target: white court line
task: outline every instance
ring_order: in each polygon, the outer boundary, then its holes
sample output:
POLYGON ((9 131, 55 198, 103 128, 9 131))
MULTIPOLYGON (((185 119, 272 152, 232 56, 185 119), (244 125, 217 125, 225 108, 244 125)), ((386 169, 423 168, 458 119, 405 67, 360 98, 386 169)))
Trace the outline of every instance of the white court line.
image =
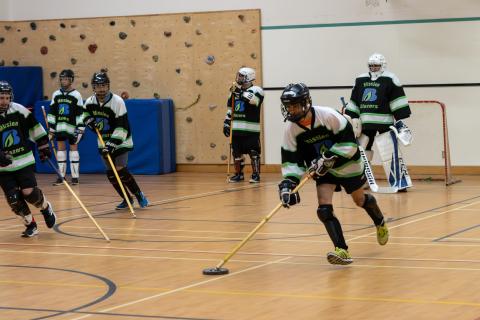
MULTIPOLYGON (((439 216, 453 211, 460 210, 467 207, 478 204, 480 203, 480 201, 477 201, 472 203, 462 206, 443 211, 432 215, 420 218, 403 223, 396 225, 392 226, 388 225, 389 230, 397 228, 403 226, 407 225, 424 220, 439 216)), ((376 235, 376 231, 363 235, 357 236, 347 240, 349 242, 351 242, 358 239, 368 237, 374 235, 376 235)))
MULTIPOLYGON (((115 310, 135 304, 143 302, 185 290, 219 280, 246 272, 261 268, 273 264, 280 263, 291 258, 289 257, 280 259, 262 264, 261 265, 255 266, 239 271, 235 272, 225 275, 213 278, 213 279, 201 281, 196 283, 171 290, 157 294, 133 301, 122 304, 116 306, 101 310, 95 312, 109 312, 115 310)), ((77 320, 84 319, 93 315, 88 314, 83 316, 72 319, 73 320, 77 320)))

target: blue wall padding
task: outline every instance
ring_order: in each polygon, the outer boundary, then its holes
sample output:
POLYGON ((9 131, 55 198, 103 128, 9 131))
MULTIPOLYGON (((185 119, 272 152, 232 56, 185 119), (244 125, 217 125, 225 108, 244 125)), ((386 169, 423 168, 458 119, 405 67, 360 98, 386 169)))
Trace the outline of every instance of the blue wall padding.
POLYGON ((31 109, 37 101, 44 99, 43 94, 43 86, 42 67, 0 67, 0 80, 5 80, 12 86, 14 94, 14 102, 20 103, 24 106, 31 109))
MULTIPOLYGON (((135 174, 164 174, 176 171, 174 117, 174 108, 173 101, 169 99, 132 99, 125 101, 127 109, 129 121, 132 129, 134 145, 134 150, 129 153, 128 163, 128 167, 131 172, 135 174)), ((103 173, 105 168, 97 150, 97 138, 96 134, 87 128, 84 136, 79 145, 80 159, 80 173, 103 173)), ((41 106, 44 106, 47 113, 48 113, 50 101, 40 101, 35 104, 34 112, 35 118, 45 126, 45 123, 41 106)), ((37 157, 36 171, 42 173, 54 173, 47 163, 41 163, 37 157)))

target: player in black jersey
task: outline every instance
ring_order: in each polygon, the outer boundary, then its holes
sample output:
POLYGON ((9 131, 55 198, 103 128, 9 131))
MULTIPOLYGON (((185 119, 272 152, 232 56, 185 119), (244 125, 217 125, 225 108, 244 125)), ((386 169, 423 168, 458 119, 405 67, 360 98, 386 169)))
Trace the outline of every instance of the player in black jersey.
MULTIPOLYGON (((50 109, 48 114, 49 132, 50 139, 56 138, 58 147, 57 159, 59 170, 65 178, 67 158, 66 143, 68 140, 70 149, 69 154, 71 177, 72 175, 72 184, 79 184, 79 162, 80 158, 78 150, 78 145, 84 133, 83 114, 83 101, 80 93, 73 88, 74 72, 69 69, 65 69, 59 74, 60 88, 52 94, 50 109)), ((62 184, 62 179, 59 177, 52 185, 58 185, 62 184)))
POLYGON ((260 157, 261 153, 260 138, 260 134, 261 126, 260 121, 261 107, 264 97, 263 88, 252 85, 256 77, 255 70, 251 68, 244 67, 239 69, 235 81, 230 90, 230 95, 227 104, 227 113, 224 122, 223 132, 226 137, 230 137, 230 132, 232 132, 232 153, 234 160, 235 175, 230 178, 228 182, 239 182, 244 180, 243 167, 244 169, 244 154, 249 154, 252 168, 252 175, 249 183, 256 183, 260 182, 260 157), (232 110, 232 101, 234 106, 234 110, 232 110))
MULTIPOLYGON (((127 187, 126 192, 131 204, 133 204, 133 197, 128 193, 128 189, 136 198, 141 208, 147 207, 149 202, 141 190, 132 174, 129 171, 127 167, 128 159, 128 152, 133 150, 133 145, 132 134, 128 119, 126 106, 122 98, 114 93, 110 92, 110 81, 108 75, 102 71, 93 75, 91 82, 94 94, 85 101, 84 124, 94 131, 99 130, 106 145, 102 147, 99 140, 98 145, 99 151, 102 155, 106 169, 107 178, 119 195, 123 198, 123 193, 119 184, 110 165, 106 159, 108 154, 110 155, 121 179, 123 185, 127 187)), ((125 198, 115 209, 122 209, 129 208, 125 198)))
POLYGON ((40 188, 38 188, 34 172, 35 159, 30 146, 32 140, 36 143, 41 161, 51 157, 47 134, 44 129, 38 122, 30 111, 20 104, 13 102, 13 90, 8 82, 0 81, 0 185, 6 197, 7 202, 15 214, 20 217, 26 228, 21 237, 32 237, 38 234, 37 224, 31 212, 27 202, 40 209, 48 228, 52 228, 56 222, 56 217, 51 204, 47 200, 40 188))
POLYGON ((308 87, 304 83, 289 84, 281 94, 282 114, 287 121, 281 150, 282 160, 282 171, 283 179, 279 185, 279 193, 281 201, 285 207, 298 203, 300 199, 298 192, 291 193, 306 172, 316 179, 318 204, 317 213, 318 217, 325 227, 334 245, 335 250, 327 254, 328 261, 333 264, 348 264, 352 262, 339 220, 335 217, 332 203, 334 191, 341 186, 351 195, 356 205, 363 208, 368 214, 376 226, 377 232, 377 240, 380 245, 385 245, 388 240, 388 230, 382 213, 374 197, 364 192, 362 187, 366 180, 364 173, 364 166, 359 153, 352 126, 342 114, 332 108, 319 106, 312 106, 311 98, 308 87))

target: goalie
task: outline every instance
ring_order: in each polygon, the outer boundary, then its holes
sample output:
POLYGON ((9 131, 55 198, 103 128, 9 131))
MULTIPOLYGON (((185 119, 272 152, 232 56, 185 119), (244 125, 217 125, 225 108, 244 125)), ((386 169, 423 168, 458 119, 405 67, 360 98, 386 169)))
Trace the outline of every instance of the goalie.
POLYGON ((372 145, 375 141, 390 185, 401 191, 406 191, 412 184, 398 147, 398 139, 405 147, 412 142, 412 133, 403 120, 410 116, 411 112, 406 95, 400 82, 396 75, 386 70, 386 60, 382 54, 374 53, 368 58, 368 66, 369 72, 359 75, 352 90, 350 101, 346 107, 345 114, 351 117, 356 137, 364 148, 369 162, 373 157, 372 145))

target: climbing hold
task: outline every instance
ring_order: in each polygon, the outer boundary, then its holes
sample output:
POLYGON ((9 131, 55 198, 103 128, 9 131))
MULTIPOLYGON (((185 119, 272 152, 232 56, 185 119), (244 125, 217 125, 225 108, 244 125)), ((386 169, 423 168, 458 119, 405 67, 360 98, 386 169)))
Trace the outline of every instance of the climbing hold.
POLYGON ((127 34, 124 32, 120 32, 119 34, 119 38, 122 40, 126 39, 127 38, 127 34))
POLYGON ((191 17, 189 16, 184 16, 183 19, 185 23, 189 23, 191 19, 191 17))
POLYGON ((115 26, 116 22, 112 20, 112 21, 109 22, 110 26, 115 26))
POLYGON ((150 47, 146 44, 141 44, 141 47, 143 51, 147 51, 149 48, 150 47))
POLYGON ((66 25, 62 22, 61 24, 60 22, 60 27, 62 28, 66 28, 66 25))
POLYGON ((190 154, 187 154, 185 158, 187 159, 185 160, 192 161, 196 158, 192 155, 190 154))
POLYGON ((214 64, 215 60, 215 57, 212 55, 208 55, 205 61, 208 65, 210 65, 214 64))
POLYGON ((132 27, 135 27, 136 25, 136 21, 134 20, 130 20, 130 23, 132 27))
POLYGON ((73 58, 71 58, 70 61, 72 65, 75 65, 77 63, 77 59, 73 58))
POLYGON ((203 82, 199 79, 197 81, 196 79, 196 83, 198 86, 202 86, 203 82))
POLYGON ((212 148, 215 148, 216 146, 216 144, 214 143, 210 143, 210 147, 212 148))
POLYGON ((136 81, 133 81, 132 84, 133 87, 139 87, 140 86, 140 82, 136 81))
POLYGON ((129 99, 129 95, 127 91, 123 91, 120 96, 121 96, 122 99, 125 100, 129 99))
POLYGON ((200 35, 203 33, 198 29, 195 31, 196 35, 200 35))
POLYGON ((169 37, 173 34, 169 31, 164 31, 164 36, 169 37))
POLYGON ((48 48, 46 46, 42 46, 40 49, 40 52, 42 55, 46 55, 48 52, 48 48))
POLYGON ((56 36, 54 35, 50 35, 49 38, 51 41, 56 41, 56 36))
POLYGON ((186 45, 184 46, 188 48, 193 46, 193 44, 188 42, 183 43, 186 45))
POLYGON ((175 70, 177 74, 180 74, 181 73, 181 69, 180 68, 176 68, 175 70))
POLYGON ((89 84, 86 82, 82 82, 82 87, 84 88, 88 88, 89 84))
POLYGON ((35 22, 32 22, 31 21, 30 26, 32 30, 36 30, 37 28, 37 26, 35 22))
POLYGON ((50 74, 50 78, 53 79, 57 76, 57 72, 51 72, 50 74))
POLYGON ((240 21, 244 22, 245 18, 245 16, 241 14, 239 16, 238 14, 238 19, 239 17, 240 21))
POLYGON ((18 66, 19 64, 20 63, 16 60, 13 60, 12 63, 14 66, 18 66))
POLYGON ((160 99, 160 96, 156 91, 153 95, 155 99, 160 99))
POLYGON ((158 62, 159 58, 158 55, 154 55, 153 57, 152 55, 152 59, 154 62, 158 62))
POLYGON ((189 123, 190 123, 194 120, 190 117, 186 117, 186 121, 189 123))
POLYGON ((86 37, 86 35, 84 34, 80 34, 79 36, 81 40, 84 40, 86 37))
POLYGON ((90 44, 88 47, 88 49, 92 54, 95 53, 98 47, 96 44, 90 44))
POLYGON ((23 37, 21 40, 22 44, 24 44, 28 41, 28 37, 23 37))

